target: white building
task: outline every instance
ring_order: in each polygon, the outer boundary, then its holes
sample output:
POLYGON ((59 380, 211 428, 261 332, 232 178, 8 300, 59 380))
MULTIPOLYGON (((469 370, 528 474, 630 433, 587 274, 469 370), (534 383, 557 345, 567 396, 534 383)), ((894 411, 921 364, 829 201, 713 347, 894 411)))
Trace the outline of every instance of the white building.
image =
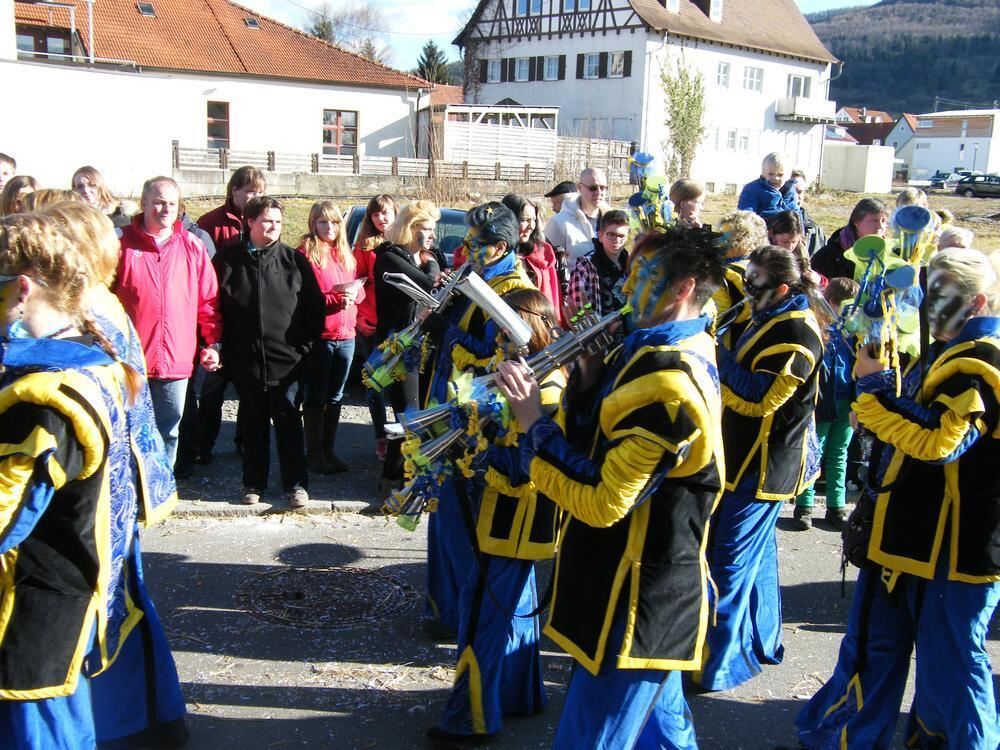
POLYGON ((132 195, 150 175, 171 174, 171 143, 176 140, 181 147, 227 149, 237 158, 239 152, 278 152, 321 155, 414 156, 415 110, 428 82, 367 60, 224 0, 157 1, 137 3, 127 0, 20 2, 0 0, 0 77, 8 105, 0 122, 0 150, 17 157, 20 172, 34 175, 44 186, 67 187, 74 169, 88 163, 99 168, 115 191, 132 195))
POLYGON ((967 170, 994 173, 1000 171, 1000 129, 998 125, 1000 109, 956 110, 916 115, 916 130, 912 139, 913 149, 910 177, 916 179, 927 179, 939 171, 948 172, 967 170))
POLYGON ((914 149, 913 137, 917 128, 917 118, 911 114, 903 113, 897 121, 885 140, 885 144, 891 146, 895 149, 896 164, 900 166, 899 172, 909 178, 914 149))
POLYGON ((702 74, 707 95, 706 136, 697 153, 691 174, 713 190, 734 189, 759 175, 761 156, 776 149, 787 153, 795 166, 818 175, 822 158, 824 125, 834 121, 835 104, 827 98, 831 69, 835 62, 791 0, 614 0, 481 0, 469 22, 454 41, 478 62, 479 80, 467 82, 466 101, 487 104, 509 99, 523 105, 559 106, 559 134, 629 140, 662 159, 663 143, 668 137, 661 69, 675 70, 678 61, 702 74))

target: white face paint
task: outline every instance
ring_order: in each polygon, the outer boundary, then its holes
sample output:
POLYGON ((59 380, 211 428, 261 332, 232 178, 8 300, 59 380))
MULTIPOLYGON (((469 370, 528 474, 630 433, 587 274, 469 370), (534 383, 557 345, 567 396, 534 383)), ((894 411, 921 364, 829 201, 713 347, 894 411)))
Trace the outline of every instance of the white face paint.
POLYGON ((767 271, 750 262, 747 268, 744 279, 744 289, 752 311, 757 312, 766 309, 774 297, 774 287, 767 271))
POLYGON ((935 339, 948 342, 956 336, 972 313, 971 300, 963 295, 953 278, 943 270, 933 270, 928 277, 927 309, 930 332, 935 339))

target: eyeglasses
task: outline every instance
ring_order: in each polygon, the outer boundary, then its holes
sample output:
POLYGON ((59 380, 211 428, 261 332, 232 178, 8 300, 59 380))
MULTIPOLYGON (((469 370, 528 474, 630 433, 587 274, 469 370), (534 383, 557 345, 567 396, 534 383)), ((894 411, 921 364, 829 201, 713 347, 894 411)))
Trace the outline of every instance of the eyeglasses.
POLYGON ((605 192, 609 189, 607 185, 591 185, 583 184, 587 189, 594 192, 599 192, 601 191, 605 192))

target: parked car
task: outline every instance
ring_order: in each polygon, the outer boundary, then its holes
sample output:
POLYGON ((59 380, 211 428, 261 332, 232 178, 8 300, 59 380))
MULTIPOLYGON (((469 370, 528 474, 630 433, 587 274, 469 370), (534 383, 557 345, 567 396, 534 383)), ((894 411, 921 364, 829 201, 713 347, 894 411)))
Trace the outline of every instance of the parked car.
POLYGON ((933 189, 945 189, 945 183, 951 174, 943 171, 938 171, 930 178, 929 187, 933 189))
POLYGON ((955 191, 956 193, 965 197, 1000 197, 1000 176, 976 174, 965 177, 956 184, 955 191))
MULTIPOLYGON (((460 246, 467 232, 466 215, 466 210, 450 208, 440 208, 441 218, 437 225, 436 233, 438 248, 444 256, 449 268, 453 266, 453 258, 455 250, 460 246)), ((348 213, 346 230, 349 243, 353 246, 359 232, 365 211, 365 206, 351 206, 348 213)))
POLYGON ((962 170, 958 170, 947 175, 943 180, 937 177, 943 173, 938 172, 931 181, 931 188, 936 188, 950 190, 955 188, 961 180, 970 176, 983 174, 978 171, 962 170))

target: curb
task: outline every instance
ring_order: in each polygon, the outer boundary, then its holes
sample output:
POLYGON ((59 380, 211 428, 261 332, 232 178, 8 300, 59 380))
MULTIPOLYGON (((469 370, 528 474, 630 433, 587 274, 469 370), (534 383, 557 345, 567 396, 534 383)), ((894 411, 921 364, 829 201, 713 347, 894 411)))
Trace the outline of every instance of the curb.
POLYGON ((360 500, 310 501, 304 508, 292 509, 286 505, 263 502, 252 505, 230 502, 187 500, 181 500, 170 515, 171 518, 189 518, 196 517, 229 518, 252 517, 279 514, 318 515, 332 512, 362 514, 373 506, 370 502, 360 500))

